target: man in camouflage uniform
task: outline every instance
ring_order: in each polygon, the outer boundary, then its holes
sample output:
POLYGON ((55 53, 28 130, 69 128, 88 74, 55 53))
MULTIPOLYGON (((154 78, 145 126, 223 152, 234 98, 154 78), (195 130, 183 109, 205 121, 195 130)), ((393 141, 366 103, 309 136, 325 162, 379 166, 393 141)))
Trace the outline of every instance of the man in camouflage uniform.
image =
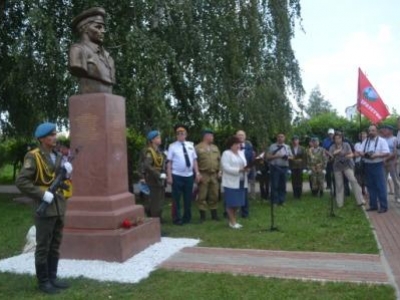
POLYGON ((197 158, 199 171, 201 174, 201 180, 198 185, 198 197, 197 201, 200 214, 200 222, 204 222, 206 218, 206 211, 208 207, 211 212, 211 216, 212 220, 219 220, 217 213, 217 207, 219 191, 219 179, 220 175, 219 171, 220 167, 220 152, 217 146, 213 144, 214 139, 213 130, 207 129, 203 131, 203 140, 195 147, 197 158))
POLYGON ((151 131, 147 134, 148 146, 144 152, 144 156, 142 160, 143 175, 146 183, 149 187, 150 192, 149 197, 149 201, 148 212, 150 217, 156 217, 161 219, 162 215, 162 210, 165 197, 165 181, 166 177, 165 168, 165 157, 159 148, 161 144, 161 137, 159 131, 151 131))
MULTIPOLYGON (((64 216, 66 208, 66 203, 61 190, 54 194, 48 191, 48 189, 61 169, 61 154, 54 151, 56 144, 56 128, 55 124, 49 123, 43 123, 36 128, 35 137, 39 140, 40 144, 38 148, 27 153, 24 160, 24 164, 16 180, 16 184, 19 190, 34 200, 34 210, 36 210, 43 201, 48 203, 49 205, 44 216, 35 215, 36 237, 35 263, 36 273, 40 290, 45 293, 52 294, 58 293, 62 289, 68 288, 68 284, 57 279, 57 272, 59 257, 59 249, 62 238, 62 232, 64 224, 64 216)), ((69 162, 64 162, 64 167, 69 175, 72 171, 72 167, 69 162)))
POLYGON ((311 145, 312 145, 309 149, 307 153, 307 160, 309 172, 311 179, 312 193, 315 197, 319 194, 321 197, 323 194, 325 173, 326 161, 327 161, 325 151, 322 147, 319 146, 319 141, 317 137, 313 137, 311 140, 311 145))

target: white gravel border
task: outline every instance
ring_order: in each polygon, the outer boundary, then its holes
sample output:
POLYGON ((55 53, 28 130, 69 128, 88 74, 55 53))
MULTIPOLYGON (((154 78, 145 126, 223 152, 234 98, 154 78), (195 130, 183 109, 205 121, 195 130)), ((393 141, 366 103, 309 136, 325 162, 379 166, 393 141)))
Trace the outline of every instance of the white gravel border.
MULTIPOLYGON (((122 263, 114 262, 108 262, 96 260, 84 260, 62 259, 59 261, 58 277, 69 277, 74 278, 82 276, 88 278, 100 281, 109 281, 125 283, 136 283, 143 279, 147 278, 151 272, 157 268, 157 266, 166 260, 171 256, 185 247, 193 247, 201 241, 196 239, 172 238, 162 238, 161 242, 154 244, 126 261, 122 263)), ((33 252, 11 257, 6 259, 0 260, 0 272, 8 272, 20 274, 35 274, 34 254, 33 252)))

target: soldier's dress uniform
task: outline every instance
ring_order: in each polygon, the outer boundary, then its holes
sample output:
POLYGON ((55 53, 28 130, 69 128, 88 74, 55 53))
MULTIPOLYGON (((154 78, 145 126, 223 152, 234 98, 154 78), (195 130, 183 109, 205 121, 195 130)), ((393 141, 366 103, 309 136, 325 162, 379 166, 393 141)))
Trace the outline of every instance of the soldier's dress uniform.
POLYGON ((160 178, 161 173, 165 173, 164 167, 165 165, 165 155, 158 149, 154 149, 151 145, 146 149, 145 156, 143 162, 143 166, 144 178, 150 190, 149 201, 149 205, 148 210, 151 217, 155 217, 162 218, 162 210, 165 198, 165 191, 164 180, 160 178))
MULTIPOLYGON (((54 199, 48 207, 45 216, 41 217, 35 215, 36 237, 35 263, 36 273, 40 289, 50 290, 50 293, 56 292, 57 288, 68 288, 66 283, 56 280, 59 257, 59 249, 62 239, 62 232, 64 225, 64 217, 66 209, 66 202, 61 190, 54 195, 54 199)), ((34 212, 38 208, 46 191, 52 183, 60 169, 62 157, 60 153, 50 152, 40 145, 38 148, 27 153, 25 157, 23 166, 16 180, 16 185, 21 192, 33 199, 34 205, 34 212)), ((55 130, 55 125, 50 123, 45 123, 40 125, 36 131, 35 136, 39 138, 46 136, 55 130)))
POLYGON ((213 220, 218 220, 217 210, 219 191, 220 186, 219 184, 220 158, 221 157, 220 152, 217 146, 213 144, 210 145, 201 141, 195 148, 197 156, 198 167, 202 177, 201 181, 198 186, 198 199, 197 199, 200 216, 201 221, 205 220, 205 213, 208 207, 211 212, 211 216, 213 220))
POLYGON ((326 163, 327 161, 324 148, 319 146, 315 148, 314 147, 310 147, 307 153, 307 160, 308 168, 311 172, 310 176, 311 182, 312 191, 313 195, 317 195, 318 193, 323 194, 325 177, 324 171, 326 167, 326 163))

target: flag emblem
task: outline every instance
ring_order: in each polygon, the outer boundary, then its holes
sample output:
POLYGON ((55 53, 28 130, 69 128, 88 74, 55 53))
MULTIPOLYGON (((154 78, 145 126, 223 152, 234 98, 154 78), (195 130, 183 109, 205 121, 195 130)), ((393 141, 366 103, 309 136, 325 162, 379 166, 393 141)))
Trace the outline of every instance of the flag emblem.
POLYGON ((375 101, 379 99, 379 96, 375 90, 370 86, 363 90, 363 96, 366 100, 374 102, 375 101))

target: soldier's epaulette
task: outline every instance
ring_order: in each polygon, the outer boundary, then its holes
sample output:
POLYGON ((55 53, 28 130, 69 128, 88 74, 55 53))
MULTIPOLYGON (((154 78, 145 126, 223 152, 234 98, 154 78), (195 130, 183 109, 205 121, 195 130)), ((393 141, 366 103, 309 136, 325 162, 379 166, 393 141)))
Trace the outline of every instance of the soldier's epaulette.
POLYGON ((38 153, 40 149, 38 148, 36 148, 32 150, 27 153, 35 154, 38 153))

